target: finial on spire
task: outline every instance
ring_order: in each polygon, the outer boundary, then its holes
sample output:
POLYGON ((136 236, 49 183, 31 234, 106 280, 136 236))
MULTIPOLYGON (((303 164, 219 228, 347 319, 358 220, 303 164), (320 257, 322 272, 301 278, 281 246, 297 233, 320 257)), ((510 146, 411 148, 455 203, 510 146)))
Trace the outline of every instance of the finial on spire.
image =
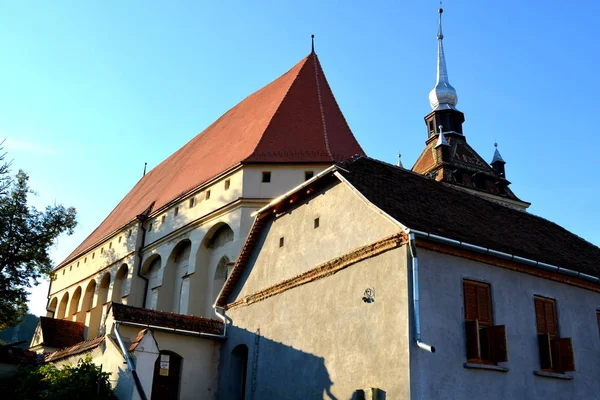
POLYGON ((437 148, 441 146, 449 146, 444 134, 443 133, 443 126, 441 125, 439 125, 438 130, 439 128, 439 133, 437 142, 435 146, 435 148, 437 148))
POLYGON ((314 39, 315 35, 313 34, 311 34, 311 53, 314 53, 315 52, 314 45, 314 39))
POLYGON ((496 162, 500 162, 505 163, 497 148, 498 147, 498 143, 496 141, 494 144, 495 150, 493 158, 491 164, 493 164, 496 162))
POLYGON ((429 94, 429 101, 433 110, 442 109, 455 109, 458 100, 456 91, 449 83, 445 57, 443 46, 442 19, 443 8, 441 8, 441 2, 438 11, 439 15, 438 32, 437 36, 438 44, 437 71, 436 84, 429 94))
POLYGON ((401 160, 401 155, 402 154, 398 153, 397 164, 398 167, 403 168, 404 168, 402 163, 401 160))

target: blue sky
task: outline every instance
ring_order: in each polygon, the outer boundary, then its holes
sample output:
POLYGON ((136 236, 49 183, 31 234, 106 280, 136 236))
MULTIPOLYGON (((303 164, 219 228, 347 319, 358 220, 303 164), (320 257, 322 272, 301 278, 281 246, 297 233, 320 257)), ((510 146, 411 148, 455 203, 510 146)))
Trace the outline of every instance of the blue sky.
MULTIPOLYGON (((74 236, 61 238, 53 251, 56 261, 62 261, 104 218, 142 175, 144 161, 151 169, 247 95, 283 74, 310 51, 310 34, 316 34, 316 49, 331 87, 357 139, 370 156, 393 163, 399 151, 410 168, 423 148, 426 132, 423 117, 430 111, 427 96, 435 81, 436 38, 438 1, 393 1, 361 2, 308 0, 300 2, 154 2, 140 1, 68 2, 5 2, 0 5, 0 51, 3 57, 0 78, 0 134, 14 169, 23 168, 31 177, 31 185, 39 194, 31 200, 37 207, 56 202, 77 207, 80 221, 74 236)), ((528 1, 479 2, 459 0, 444 2, 445 47, 450 81, 459 94, 458 108, 465 113, 464 131, 470 144, 489 162, 497 139, 514 193, 533 204, 529 210, 561 225, 595 244, 600 246, 600 188, 597 180, 600 127, 595 116, 600 87, 596 69, 599 63, 597 28, 600 3, 593 1, 566 2, 528 1)), ((31 310, 43 313, 47 285, 35 289, 31 310)))

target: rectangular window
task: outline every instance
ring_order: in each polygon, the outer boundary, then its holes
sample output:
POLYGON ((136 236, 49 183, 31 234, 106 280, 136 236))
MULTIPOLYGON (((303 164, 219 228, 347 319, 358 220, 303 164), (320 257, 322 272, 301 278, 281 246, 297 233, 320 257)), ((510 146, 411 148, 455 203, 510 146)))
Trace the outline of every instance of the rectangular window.
POLYGON ((195 205, 195 199, 193 196, 191 199, 190 197, 189 204, 189 208, 193 208, 195 205))
POLYGON ((310 179, 314 176, 314 172, 312 171, 305 171, 305 181, 310 179))
POLYGON ((574 358, 571 338, 560 338, 559 333, 556 309, 556 303, 554 299, 536 296, 534 298, 534 304, 538 337, 540 364, 542 370, 562 373, 575 370, 574 362, 574 358))
POLYGON ((504 325, 497 326, 493 325, 493 319, 491 297, 489 284, 468 280, 463 280, 463 285, 467 358, 468 362, 474 363, 493 364, 507 361, 506 329, 504 325))
POLYGON ((262 174, 262 182, 266 183, 271 182, 271 172, 269 171, 263 171, 262 174))
POLYGON ((320 219, 318 217, 314 219, 314 227, 315 229, 319 227, 320 223, 320 219))
POLYGON ((228 190, 230 187, 230 179, 226 179, 228 180, 225 180, 224 187, 225 190, 228 190))
POLYGON ((279 243, 279 247, 283 247, 284 245, 284 237, 280 237, 279 243))
POLYGON ((161 224, 164 224, 166 219, 166 215, 163 215, 161 218, 161 224))
POLYGON ((179 207, 175 207, 174 210, 174 216, 177 216, 179 211, 179 207))
POLYGON ((208 200, 209 200, 211 195, 211 191, 209 190, 207 190, 205 194, 205 199, 208 200))

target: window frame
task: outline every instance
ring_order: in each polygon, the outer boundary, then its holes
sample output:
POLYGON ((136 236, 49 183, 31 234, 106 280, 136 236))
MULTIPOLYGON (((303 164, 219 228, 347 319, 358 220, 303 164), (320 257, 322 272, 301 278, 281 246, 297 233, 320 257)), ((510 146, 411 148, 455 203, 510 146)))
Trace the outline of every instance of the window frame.
POLYGON ((567 372, 575 371, 574 353, 571 338, 565 338, 561 337, 557 303, 556 299, 539 295, 534 295, 534 315, 536 323, 536 332, 538 340, 538 348, 539 354, 540 370, 544 372, 563 374, 567 372), (548 329, 548 313, 547 304, 551 304, 554 329, 548 329), (541 316, 539 308, 540 304, 544 305, 543 314, 544 326, 540 327, 541 316))

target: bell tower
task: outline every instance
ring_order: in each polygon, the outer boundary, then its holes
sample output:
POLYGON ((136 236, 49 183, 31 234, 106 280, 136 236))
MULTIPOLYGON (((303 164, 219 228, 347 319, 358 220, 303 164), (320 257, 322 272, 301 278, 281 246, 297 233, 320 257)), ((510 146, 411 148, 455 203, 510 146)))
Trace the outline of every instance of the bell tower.
POLYGON ((519 209, 525 210, 530 204, 519 199, 509 188, 510 182, 506 179, 505 162, 496 149, 491 165, 486 162, 474 149, 469 146, 463 132, 464 114, 456 108, 458 97, 456 90, 449 82, 448 73, 443 45, 442 16, 444 10, 440 7, 437 38, 437 72, 435 85, 429 94, 429 101, 432 111, 424 117, 427 128, 427 134, 426 147, 411 170, 415 172, 471 192, 494 201, 519 209))

